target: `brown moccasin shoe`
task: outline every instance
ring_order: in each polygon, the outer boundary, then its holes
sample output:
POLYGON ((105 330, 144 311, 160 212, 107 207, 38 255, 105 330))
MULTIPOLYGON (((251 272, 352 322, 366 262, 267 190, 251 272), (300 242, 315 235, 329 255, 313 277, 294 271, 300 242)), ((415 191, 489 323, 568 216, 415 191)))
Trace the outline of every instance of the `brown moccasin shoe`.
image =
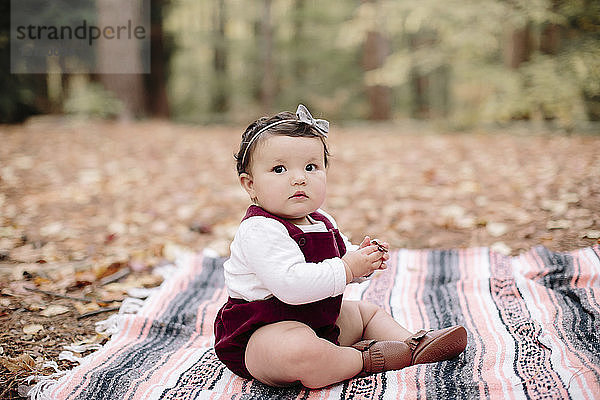
POLYGON ((438 362, 454 358, 465 350, 467 343, 467 333, 463 326, 453 326, 441 330, 431 331, 422 330, 416 333, 404 341, 410 348, 412 353, 410 365, 438 362))
POLYGON ((412 353, 410 348, 405 342, 399 341, 387 341, 363 340, 352 346, 362 352, 363 362, 363 371, 357 376, 364 376, 385 371, 401 369, 411 365, 411 359, 412 353))

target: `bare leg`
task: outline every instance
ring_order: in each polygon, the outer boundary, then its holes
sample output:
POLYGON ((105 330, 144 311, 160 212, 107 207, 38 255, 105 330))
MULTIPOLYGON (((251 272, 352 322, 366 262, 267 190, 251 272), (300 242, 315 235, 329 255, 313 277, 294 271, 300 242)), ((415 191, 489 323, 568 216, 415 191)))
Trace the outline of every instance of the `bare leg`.
POLYGON ((350 346, 364 339, 403 341, 413 334, 393 319, 392 316, 379 307, 371 303, 364 301, 352 301, 344 300, 339 317, 336 323, 340 329, 340 346, 350 346))
POLYGON ((245 355, 246 366, 253 377, 266 384, 273 386, 284 386, 299 382, 309 388, 320 388, 354 377, 362 370, 363 364, 361 352, 353 348, 337 346, 326 340, 318 337, 310 327, 295 321, 284 321, 265 326, 257 330, 250 338, 245 355))
MULTIPOLYGON (((363 300, 359 302, 343 301, 340 315, 336 323, 340 329, 339 341, 341 346, 351 346, 363 339, 369 339, 377 341, 372 348, 380 347, 377 351, 382 352, 384 360, 384 370, 399 369, 416 364, 429 363, 447 360, 454 357, 463 352, 467 344, 467 331, 461 326, 455 326, 414 337, 414 345, 410 346, 402 342, 414 335, 396 322, 390 315, 380 308, 363 300), (387 367, 385 362, 390 362, 387 367)), ((377 356, 374 359, 369 346, 364 351, 365 356, 364 373, 381 372, 382 366, 377 364, 377 356)))

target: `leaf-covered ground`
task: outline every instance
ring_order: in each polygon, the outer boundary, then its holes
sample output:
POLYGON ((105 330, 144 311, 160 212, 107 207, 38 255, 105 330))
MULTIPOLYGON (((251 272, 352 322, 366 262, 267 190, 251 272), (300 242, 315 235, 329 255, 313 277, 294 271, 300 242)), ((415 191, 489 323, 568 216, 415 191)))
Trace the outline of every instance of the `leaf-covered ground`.
MULTIPOLYGON (((54 372, 47 362, 55 361, 60 370, 77 364, 59 355, 66 345, 103 343, 107 338, 94 332, 94 323, 108 318, 130 288, 157 286, 161 280, 152 269, 173 259, 181 247, 198 251, 209 246, 223 255, 250 200, 237 183, 233 159, 242 129, 238 127, 193 127, 155 120, 130 124, 111 122, 81 122, 42 117, 19 126, 0 126, 0 326, 0 398, 16 398, 27 391, 26 376, 54 372)), ((333 127, 330 137, 331 158, 326 209, 334 215, 345 234, 357 243, 366 234, 386 240, 395 248, 444 248, 488 246, 506 254, 517 254, 539 244, 554 250, 566 250, 596 244, 600 235, 600 136, 510 133, 435 133, 426 127, 411 125, 333 127)))

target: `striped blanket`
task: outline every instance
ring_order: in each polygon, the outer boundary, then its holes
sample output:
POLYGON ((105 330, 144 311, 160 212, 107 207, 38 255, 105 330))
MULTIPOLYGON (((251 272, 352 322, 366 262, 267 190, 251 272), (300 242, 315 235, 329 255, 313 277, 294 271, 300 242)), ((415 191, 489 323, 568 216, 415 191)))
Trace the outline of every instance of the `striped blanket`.
POLYGON ((346 298, 367 299, 383 307, 409 329, 432 328, 461 324, 468 330, 469 344, 464 354, 453 360, 353 379, 324 389, 311 391, 300 386, 282 389, 273 388, 235 376, 218 361, 213 350, 213 321, 216 312, 226 300, 222 269, 223 260, 198 254, 182 257, 165 282, 140 305, 135 313, 122 312, 112 319, 113 338, 101 349, 85 358, 79 366, 57 378, 40 383, 30 393, 33 398, 54 399, 272 399, 337 399, 470 398, 514 399, 563 398, 587 399, 600 398, 600 245, 565 253, 555 253, 539 246, 517 257, 506 257, 482 248, 454 250, 397 250, 392 252, 388 270, 379 273, 368 282, 347 287, 346 298))

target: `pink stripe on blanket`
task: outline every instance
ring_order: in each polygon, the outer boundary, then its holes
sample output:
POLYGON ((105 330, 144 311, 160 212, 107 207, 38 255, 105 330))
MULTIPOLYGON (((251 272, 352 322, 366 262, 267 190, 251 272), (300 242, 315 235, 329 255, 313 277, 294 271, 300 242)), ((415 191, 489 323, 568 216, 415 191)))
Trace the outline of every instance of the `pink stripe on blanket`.
MULTIPOLYGON (((559 349, 561 364, 573 369, 573 374, 565 384, 573 384, 577 382, 583 390, 581 393, 586 398, 595 398, 597 393, 600 393, 600 386, 597 380, 594 379, 586 380, 586 375, 577 373, 581 368, 585 368, 595 371, 600 375, 600 367, 596 365, 587 357, 585 353, 578 351, 575 345, 571 342, 570 337, 572 333, 566 330, 562 322, 566 317, 556 295, 555 291, 532 280, 527 282, 529 288, 531 292, 535 292, 535 297, 542 304, 550 306, 545 308, 546 312, 542 314, 545 318, 542 323, 549 334, 545 337, 552 345, 552 349, 559 349)), ((530 258, 528 264, 531 267, 529 276, 535 277, 539 279, 548 275, 548 269, 544 268, 545 264, 538 253, 534 252, 530 252, 525 256, 530 258)), ((564 385, 561 395, 566 397, 568 392, 564 385)))
POLYGON ((485 398, 489 387, 497 387, 504 398, 514 398, 511 382, 505 373, 505 369, 512 367, 507 361, 506 353, 507 349, 514 349, 509 336, 502 334, 501 321, 497 319, 495 305, 490 295, 490 280, 493 276, 490 270, 490 256, 488 250, 484 248, 463 249, 460 253, 459 267, 461 279, 457 282, 458 288, 459 301, 465 317, 465 327, 470 333, 468 357, 473 357, 473 365, 479 368, 473 368, 473 381, 478 382, 479 396, 485 398))

